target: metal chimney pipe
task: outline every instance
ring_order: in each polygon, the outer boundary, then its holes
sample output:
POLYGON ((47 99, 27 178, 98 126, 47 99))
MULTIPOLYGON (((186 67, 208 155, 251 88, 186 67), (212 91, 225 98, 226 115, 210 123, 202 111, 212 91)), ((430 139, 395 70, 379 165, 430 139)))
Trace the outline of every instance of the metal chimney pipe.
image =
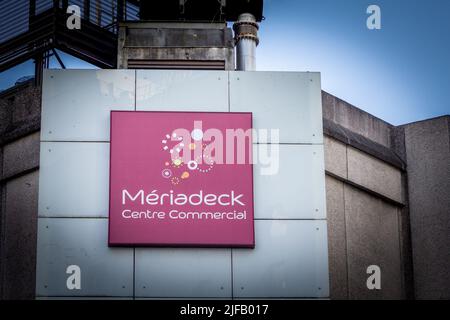
POLYGON ((236 53, 236 60, 237 70, 244 71, 256 71, 256 48, 259 43, 259 39, 257 33, 259 29, 255 16, 249 13, 245 13, 238 16, 238 21, 234 23, 233 28, 235 33, 236 53))

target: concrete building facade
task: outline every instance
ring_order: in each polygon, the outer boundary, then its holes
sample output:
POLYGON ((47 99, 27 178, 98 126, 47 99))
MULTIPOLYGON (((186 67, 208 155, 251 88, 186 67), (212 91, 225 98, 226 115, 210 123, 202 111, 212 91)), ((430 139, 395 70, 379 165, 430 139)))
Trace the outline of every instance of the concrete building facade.
MULTIPOLYGON (((330 294, 332 299, 450 299, 448 248, 450 244, 449 230, 450 218, 449 169, 450 117, 446 116, 397 127, 391 125, 323 91, 323 122, 324 126, 330 281, 330 294), (379 265, 382 271, 382 290, 367 290, 367 267, 371 265, 379 265)), ((1 96, 1 209, 1 274, 1 298, 6 299, 34 299, 35 293, 36 234, 39 169, 40 89, 29 82, 5 92, 1 96)))
MULTIPOLYGON (((450 299, 450 183, 450 115, 401 126, 394 126, 326 92, 322 92, 322 105, 325 161, 330 299, 450 299), (373 265, 381 267, 381 290, 368 290, 366 283, 369 276, 367 269, 373 265)), ((36 249, 38 210, 38 200, 42 88, 31 80, 0 93, 0 299, 34 299, 36 290, 36 249)), ((122 69, 189 69, 235 70, 234 43, 231 29, 224 23, 167 23, 143 22, 139 23, 125 23, 119 28, 117 66, 122 69)))
MULTIPOLYGON (((266 72, 175 70, 139 70, 48 70, 44 72, 41 120, 36 288, 36 298, 74 297, 169 298, 329 298, 327 224, 320 74, 309 72, 266 72), (108 187, 114 188, 114 142, 127 136, 122 130, 119 138, 109 123, 114 114, 126 114, 141 119, 146 116, 145 128, 154 129, 163 121, 172 121, 181 115, 200 119, 206 112, 221 120, 230 115, 242 117, 243 113, 253 121, 254 133, 252 147, 255 162, 247 180, 239 174, 230 179, 232 193, 237 194, 242 186, 253 186, 251 197, 254 208, 254 215, 248 223, 255 226, 248 234, 255 237, 255 248, 232 245, 220 246, 201 242, 191 246, 185 236, 194 228, 196 233, 206 235, 199 227, 206 220, 190 219, 190 224, 178 228, 181 248, 167 244, 159 248, 149 242, 129 243, 119 248, 107 244, 108 233, 106 226, 114 224, 114 218, 122 220, 117 230, 130 226, 130 220, 115 216, 111 207, 115 199, 123 199, 123 195, 108 195, 108 187), (83 280, 80 290, 68 290, 66 268, 72 265, 80 266, 83 280), (270 132, 266 139, 266 130, 278 129, 280 134, 275 136, 270 132), (163 111, 157 123, 148 119, 163 111), (73 98, 67 100, 68 90, 73 98), (265 160, 270 151, 270 161, 265 160)), ((138 176, 152 171, 156 176, 146 178, 138 186, 148 192, 181 192, 190 195, 201 193, 221 194, 213 190, 215 182, 226 183, 217 173, 224 169, 239 170, 238 166, 224 165, 203 176, 198 186, 187 181, 179 184, 183 187, 158 185, 161 170, 158 162, 147 166, 138 176)), ((136 135, 125 140, 128 145, 137 139, 144 139, 143 144, 120 154, 144 161, 139 152, 150 149, 152 158, 157 156, 166 138, 175 134, 170 123, 161 132, 144 135, 140 129, 136 135)), ((182 205, 165 207, 159 204, 132 210, 156 210, 160 212, 221 211, 239 210, 237 205, 229 209, 182 205)), ((160 221, 145 220, 144 233, 162 233, 160 221)), ((133 178, 132 167, 127 165, 121 169, 121 173, 133 178)), ((207 135, 210 126, 204 120, 201 130, 207 135)), ((220 232, 226 228, 222 225, 207 227, 220 232)), ((172 227, 180 220, 168 219, 164 221, 172 227)), ((189 130, 197 121, 184 124, 183 128, 189 130)), ((233 239, 238 233, 238 227, 233 227, 233 239)), ((173 240, 173 231, 163 232, 173 240)), ((123 186, 133 193, 133 186, 123 186)), ((191 143, 183 138, 185 146, 191 143)), ((110 228, 109 239, 114 235, 110 228)), ((173 169, 173 177, 179 177, 173 169)))

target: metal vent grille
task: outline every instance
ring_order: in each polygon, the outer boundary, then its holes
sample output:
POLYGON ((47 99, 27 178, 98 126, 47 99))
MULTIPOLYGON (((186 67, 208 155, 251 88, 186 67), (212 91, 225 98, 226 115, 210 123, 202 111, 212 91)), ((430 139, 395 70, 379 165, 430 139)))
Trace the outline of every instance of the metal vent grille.
POLYGON ((132 59, 128 59, 128 68, 131 69, 181 69, 204 70, 225 70, 225 61, 221 60, 154 60, 138 59, 140 60, 132 59))

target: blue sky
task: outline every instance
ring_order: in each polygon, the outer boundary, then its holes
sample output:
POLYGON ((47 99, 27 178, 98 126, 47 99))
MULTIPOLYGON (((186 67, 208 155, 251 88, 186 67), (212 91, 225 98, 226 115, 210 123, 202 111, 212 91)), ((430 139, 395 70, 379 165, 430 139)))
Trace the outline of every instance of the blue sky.
MULTIPOLYGON (((257 60, 258 70, 305 71, 320 71, 322 75, 322 83, 323 89, 376 116, 396 125, 425 119, 450 113, 450 0, 265 0, 265 21, 261 24, 260 33, 261 42, 257 51, 257 60), (366 26, 367 15, 366 10, 371 3, 381 6, 382 22, 382 30, 368 30, 366 26)), ((33 74, 33 62, 28 62, 12 70, 4 72, 0 75, 0 89, 7 87, 22 75, 33 74)), ((63 60, 69 68, 90 68, 88 64, 63 54, 63 60)), ((58 67, 56 60, 51 60, 51 67, 58 67)))
POLYGON ((261 25, 260 33, 261 43, 257 52, 258 70, 304 70, 321 72, 323 89, 395 125, 421 120, 450 113, 450 0, 265 0, 265 13, 266 19, 261 25), (367 7, 372 4, 377 4, 381 8, 382 30, 370 30, 366 28, 367 7))

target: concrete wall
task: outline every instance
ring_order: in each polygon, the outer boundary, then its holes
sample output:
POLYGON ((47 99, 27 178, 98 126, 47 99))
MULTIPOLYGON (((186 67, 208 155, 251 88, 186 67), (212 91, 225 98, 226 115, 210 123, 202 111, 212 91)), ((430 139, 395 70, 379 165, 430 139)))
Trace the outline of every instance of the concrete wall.
MULTIPOLYGON (((449 145, 449 116, 414 123, 398 127, 394 127, 381 120, 374 117, 327 93, 323 93, 325 131, 333 141, 325 140, 326 154, 333 153, 327 157, 328 175, 341 178, 347 174, 347 183, 370 194, 374 198, 390 204, 397 208, 399 237, 400 241, 401 273, 404 293, 408 298, 429 299, 448 299, 449 295, 450 260, 448 248, 450 239, 449 232, 450 193, 448 192, 450 180, 448 173, 450 164, 449 145), (347 167, 342 160, 347 155, 347 167), (378 160, 369 161, 370 157, 378 160)), ((329 182, 327 188, 330 197, 335 198, 340 191, 330 190, 330 186, 337 188, 336 183, 329 182)), ((339 287, 343 276, 331 273, 331 278, 338 282, 334 287, 339 287)), ((343 235, 341 226, 337 231, 330 230, 330 237, 335 233, 343 235)), ((345 264, 341 259, 335 263, 343 269, 345 264)), ((329 225, 342 226, 342 218, 339 223, 329 225)), ((350 199, 344 195, 345 202, 350 199)), ((347 252, 347 259, 352 255, 347 252)), ((340 199, 338 205, 343 206, 340 199)), ((371 205, 367 202, 364 207, 371 205)))
POLYGON ((31 132, 39 130, 40 126, 41 94, 41 89, 32 85, 32 81, 12 88, 11 89, 1 93, 0 104, 0 146, 28 134, 31 132))
POLYGON ((415 295, 417 299, 450 299, 450 152, 450 116, 404 125, 408 172, 409 194, 414 272, 415 295))
MULTIPOLYGON (((449 298, 448 265, 449 231, 449 176, 444 174, 449 171, 449 116, 396 128, 324 92, 322 96, 325 138, 325 157, 329 248, 330 294, 333 299, 384 298, 449 298), (368 264, 378 264, 382 270, 382 291, 369 291, 364 286, 367 276, 365 269, 368 264), (412 240, 409 231, 409 212, 411 212, 412 240), (412 271, 412 256, 414 256, 414 275, 412 271)), ((1 130, 0 165, 1 180, 0 297, 4 299, 34 297, 35 250, 37 205, 36 201, 38 177, 37 167, 38 151, 37 132, 40 126, 40 89, 27 84, 0 96, 0 126, 1 130)))
POLYGON ((400 227, 400 216, 403 205, 401 197, 402 189, 401 171, 369 155, 362 153, 354 148, 332 138, 325 137, 325 153, 327 176, 327 196, 330 260, 331 298, 336 299, 400 299, 405 298, 405 289, 403 284, 400 227), (365 283, 368 277, 366 270, 371 265, 377 265, 381 268, 382 276, 382 290, 368 290, 365 283), (393 201, 389 202, 378 196, 377 191, 393 201))
POLYGON ((324 111, 325 153, 327 176, 327 201, 329 220, 335 222, 329 224, 330 246, 330 263, 331 269, 330 273, 332 298, 353 299, 401 299, 414 297, 412 278, 412 262, 409 227, 409 219, 406 163, 404 145, 404 132, 389 124, 323 91, 322 97, 324 111), (382 289, 373 291, 367 289, 365 281, 368 276, 365 271, 371 264, 380 266, 382 274, 382 289))
POLYGON ((0 101, 0 194, 1 199, 0 214, 0 299, 33 299, 35 288, 36 232, 39 152, 39 134, 38 130, 40 125, 40 89, 35 87, 30 82, 1 94, 0 101))
POLYGON ((325 118, 357 134, 370 139, 370 140, 388 148, 391 148, 391 131, 394 127, 388 123, 362 110, 357 108, 346 102, 323 91, 322 97, 324 106, 323 111, 324 120, 325 118))

